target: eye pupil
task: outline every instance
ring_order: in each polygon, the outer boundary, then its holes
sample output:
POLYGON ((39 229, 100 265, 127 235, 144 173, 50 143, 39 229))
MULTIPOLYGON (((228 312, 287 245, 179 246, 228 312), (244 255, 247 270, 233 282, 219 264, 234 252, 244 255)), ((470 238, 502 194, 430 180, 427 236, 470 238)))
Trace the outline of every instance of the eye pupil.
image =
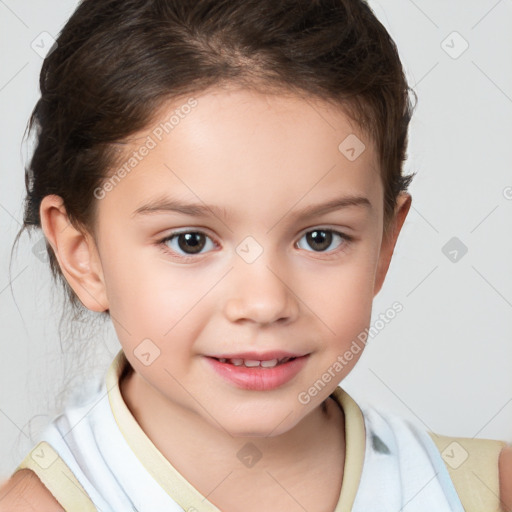
POLYGON ((205 244, 204 237, 201 233, 183 233, 178 235, 178 244, 180 248, 186 252, 190 249, 193 251, 188 253, 193 254, 199 253, 203 249, 205 244), (182 243, 183 240, 187 243, 182 243))
POLYGON ((320 251, 324 251, 331 245, 332 241, 332 232, 324 230, 314 230, 307 234, 307 238, 308 244, 312 247, 320 251))
MULTIPOLYGON (((187 231, 173 234, 162 241, 164 245, 174 240, 180 248, 169 251, 179 254, 179 250, 183 252, 183 257, 198 255, 202 253, 210 237, 199 231, 187 231)), ((315 252, 334 252, 329 250, 333 241, 333 237, 339 237, 344 241, 351 238, 330 229, 315 229, 308 232, 304 235, 309 246, 315 252)), ((300 248, 300 241, 295 245, 300 248)), ((342 248, 346 245, 346 241, 345 244, 341 244, 342 248)))

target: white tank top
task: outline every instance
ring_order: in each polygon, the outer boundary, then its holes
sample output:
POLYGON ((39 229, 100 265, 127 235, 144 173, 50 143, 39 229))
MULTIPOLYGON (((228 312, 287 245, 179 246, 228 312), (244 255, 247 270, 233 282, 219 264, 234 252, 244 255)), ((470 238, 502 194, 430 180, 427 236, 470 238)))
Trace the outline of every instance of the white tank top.
MULTIPOLYGON (((66 511, 136 512, 181 511, 194 512, 219 512, 218 508, 210 502, 181 475, 157 449, 138 424, 125 403, 119 389, 119 378, 127 362, 122 349, 113 360, 99 389, 81 404, 70 405, 50 423, 40 436, 40 441, 16 469, 28 468, 34 471, 66 511)), ((339 500, 334 512, 366 512, 377 509, 381 512, 465 512, 440 451, 443 441, 449 449, 449 440, 462 438, 448 438, 423 431, 405 419, 370 407, 360 408, 342 388, 337 387, 332 396, 343 409, 345 418, 346 454, 342 485, 339 500)), ((496 449, 506 444, 492 440, 496 449)), ((497 467, 497 457, 489 462, 497 467)))

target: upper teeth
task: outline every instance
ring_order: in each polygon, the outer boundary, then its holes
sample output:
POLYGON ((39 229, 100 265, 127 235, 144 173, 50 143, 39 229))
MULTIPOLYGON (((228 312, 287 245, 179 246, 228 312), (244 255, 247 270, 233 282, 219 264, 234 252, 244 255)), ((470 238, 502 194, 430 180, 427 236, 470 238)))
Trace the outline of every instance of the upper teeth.
POLYGON ((260 366, 266 368, 270 368, 274 367, 278 364, 284 363, 290 359, 288 356, 284 358, 279 360, 278 359, 266 360, 252 360, 235 358, 231 359, 219 358, 220 362, 224 363, 228 362, 236 366, 256 367, 260 366))

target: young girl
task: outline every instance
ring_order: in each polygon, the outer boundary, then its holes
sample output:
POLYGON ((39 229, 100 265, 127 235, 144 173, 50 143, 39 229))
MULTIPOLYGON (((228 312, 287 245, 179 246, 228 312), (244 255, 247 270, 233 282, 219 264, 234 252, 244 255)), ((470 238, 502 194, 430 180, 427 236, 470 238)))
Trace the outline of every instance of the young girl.
POLYGON ((402 176, 412 105, 395 44, 363 0, 102 0, 82 0, 41 68, 41 94, 29 125, 37 127, 37 145, 27 173, 25 225, 43 228, 53 275, 62 280, 72 305, 111 317, 121 346, 97 392, 80 404, 70 405, 54 419, 1 492, 0 510, 133 511, 369 511, 498 511, 512 508, 512 451, 504 442, 447 437, 421 430, 404 419, 371 407, 361 408, 338 384, 352 370, 365 348, 360 336, 369 325, 373 298, 380 290, 412 199, 406 190, 413 176, 402 176))

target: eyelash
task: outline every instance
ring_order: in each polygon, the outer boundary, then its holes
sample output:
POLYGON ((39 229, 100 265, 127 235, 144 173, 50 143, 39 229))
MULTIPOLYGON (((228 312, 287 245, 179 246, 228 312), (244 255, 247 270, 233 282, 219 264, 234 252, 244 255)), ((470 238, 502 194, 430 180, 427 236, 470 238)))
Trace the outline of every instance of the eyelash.
MULTIPOLYGON (((165 243, 182 234, 200 234, 204 235, 211 240, 211 238, 204 232, 197 230, 189 230, 185 231, 174 231, 164 238, 157 241, 156 243, 166 255, 170 255, 182 261, 198 260, 196 259, 205 253, 199 253, 196 255, 191 255, 185 256, 178 254, 174 251, 169 249, 169 247, 165 243)), ((353 241, 353 237, 345 234, 333 229, 318 227, 309 230, 304 233, 299 240, 300 240, 308 234, 317 231, 329 232, 339 236, 344 242, 337 248, 331 251, 306 251, 321 254, 331 254, 345 251, 353 241)), ((214 242, 217 247, 219 245, 214 242)))

